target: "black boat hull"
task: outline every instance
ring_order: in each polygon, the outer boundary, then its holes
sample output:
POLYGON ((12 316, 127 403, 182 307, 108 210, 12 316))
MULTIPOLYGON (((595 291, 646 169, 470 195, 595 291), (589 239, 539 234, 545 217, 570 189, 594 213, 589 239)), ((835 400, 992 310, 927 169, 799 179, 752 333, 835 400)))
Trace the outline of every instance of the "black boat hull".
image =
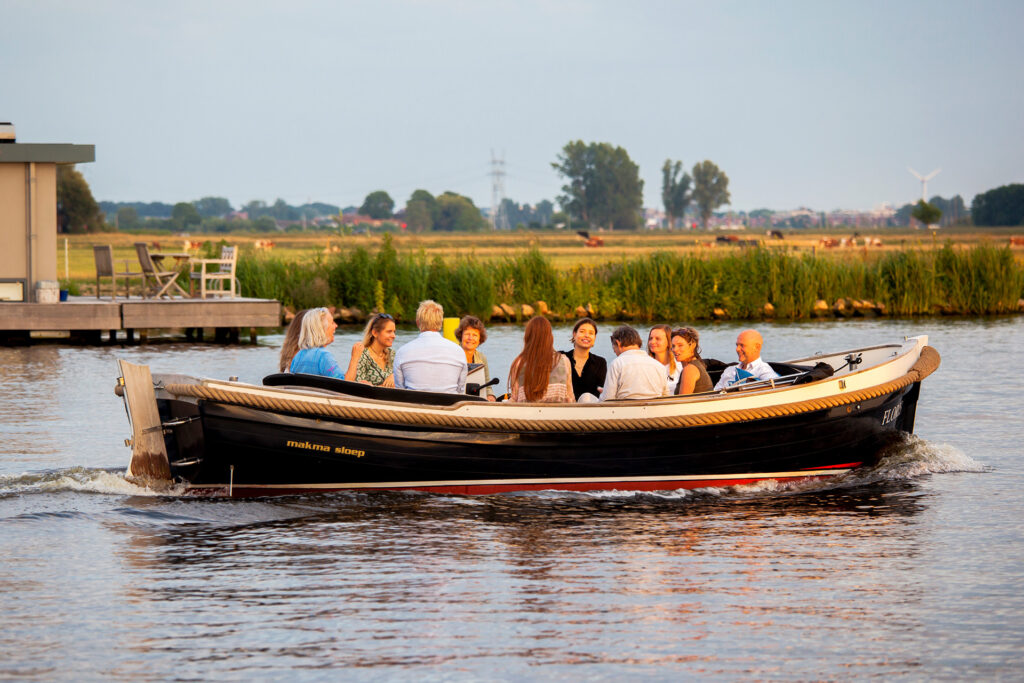
POLYGON ((465 494, 482 494, 530 490, 667 490, 748 484, 769 479, 787 481, 832 477, 876 462, 881 451, 912 430, 920 383, 914 383, 888 394, 858 403, 788 416, 692 427, 615 432, 511 432, 426 428, 297 415, 205 401, 157 400, 162 420, 175 426, 163 430, 173 477, 195 490, 249 496, 337 490, 411 490, 465 494))

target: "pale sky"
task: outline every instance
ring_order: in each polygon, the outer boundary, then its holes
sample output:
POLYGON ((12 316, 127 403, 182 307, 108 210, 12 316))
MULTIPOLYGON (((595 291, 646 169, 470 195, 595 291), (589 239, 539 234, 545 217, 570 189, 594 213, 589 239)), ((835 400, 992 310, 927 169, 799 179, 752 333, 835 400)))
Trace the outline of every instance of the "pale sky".
POLYGON ((661 166, 667 157, 691 165, 709 158, 729 175, 733 209, 868 209, 887 201, 899 206, 920 197, 920 185, 906 169, 943 171, 928 184, 928 196, 961 194, 967 203, 979 192, 1024 179, 1024 1, 715 2, 434 0, 313 1, 213 0, 0 0, 0 121, 14 122, 19 142, 96 144, 96 162, 80 166, 98 200, 183 202, 210 195, 226 197, 236 206, 253 199, 359 205, 368 192, 384 188, 401 207, 414 189, 465 193, 480 206, 491 205, 490 152, 505 157, 505 195, 521 203, 556 198, 562 183, 550 165, 567 142, 578 139, 623 146, 640 169, 646 206, 661 208, 661 166))

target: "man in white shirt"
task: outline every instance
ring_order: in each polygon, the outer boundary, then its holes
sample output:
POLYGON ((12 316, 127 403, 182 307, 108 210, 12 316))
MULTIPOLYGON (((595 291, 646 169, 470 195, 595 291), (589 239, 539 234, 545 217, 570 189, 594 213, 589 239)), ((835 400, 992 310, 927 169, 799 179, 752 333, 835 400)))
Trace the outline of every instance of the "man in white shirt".
POLYGON ((464 393, 468 368, 464 351, 459 345, 443 338, 440 333, 443 323, 443 308, 431 299, 420 303, 415 317, 420 333, 418 337, 400 348, 395 355, 394 368, 394 381, 397 388, 448 393, 464 393))
POLYGON ((664 366, 641 349, 642 341, 638 332, 632 327, 624 325, 617 328, 611 335, 612 344, 616 357, 608 366, 604 387, 599 401, 630 399, 653 399, 667 394, 664 366))
POLYGON ((736 341, 736 348, 739 364, 730 366, 724 370, 720 379, 713 389, 717 391, 745 381, 756 381, 777 378, 778 374, 760 356, 763 341, 762 337, 756 330, 746 329, 739 334, 736 341))

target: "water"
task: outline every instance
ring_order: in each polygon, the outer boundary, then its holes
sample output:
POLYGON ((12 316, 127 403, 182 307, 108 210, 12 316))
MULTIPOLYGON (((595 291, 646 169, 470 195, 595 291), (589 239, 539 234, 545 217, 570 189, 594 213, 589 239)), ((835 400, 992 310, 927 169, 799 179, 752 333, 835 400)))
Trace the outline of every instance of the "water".
MULTIPOLYGON (((1024 344, 1024 318, 985 320, 870 321, 764 325, 767 358, 794 357, 927 333, 944 358, 941 369, 924 382, 915 437, 874 470, 835 483, 787 488, 773 485, 655 494, 545 492, 472 498, 411 493, 346 493, 273 499, 229 500, 160 495, 124 481, 129 430, 121 401, 113 395, 117 356, 168 371, 256 382, 275 370, 280 336, 264 337, 259 346, 226 347, 166 344, 119 348, 0 347, 0 677, 24 680, 383 680, 658 679, 1018 679, 1024 664, 1024 506, 1020 494, 1024 380, 1017 357, 1024 344)), ((520 327, 492 327, 483 349, 500 377, 521 345, 520 327)), ((705 355, 730 359, 737 326, 721 324, 702 329, 705 355)), ((332 350, 343 363, 357 330, 341 331, 332 350)), ((601 326, 598 352, 611 358, 607 326, 601 326)), ((566 341, 570 330, 560 326, 555 339, 566 341)), ((402 329, 398 344, 414 335, 402 329)))

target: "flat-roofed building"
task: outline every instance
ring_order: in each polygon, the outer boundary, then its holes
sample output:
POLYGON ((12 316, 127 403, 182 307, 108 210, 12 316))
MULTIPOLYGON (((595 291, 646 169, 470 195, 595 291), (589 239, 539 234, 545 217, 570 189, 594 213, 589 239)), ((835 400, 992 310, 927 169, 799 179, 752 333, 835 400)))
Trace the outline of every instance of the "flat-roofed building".
POLYGON ((0 301, 34 302, 40 282, 49 283, 57 280, 57 165, 87 163, 95 160, 95 145, 57 144, 28 144, 16 142, 13 124, 0 122, 0 245, 0 301))

